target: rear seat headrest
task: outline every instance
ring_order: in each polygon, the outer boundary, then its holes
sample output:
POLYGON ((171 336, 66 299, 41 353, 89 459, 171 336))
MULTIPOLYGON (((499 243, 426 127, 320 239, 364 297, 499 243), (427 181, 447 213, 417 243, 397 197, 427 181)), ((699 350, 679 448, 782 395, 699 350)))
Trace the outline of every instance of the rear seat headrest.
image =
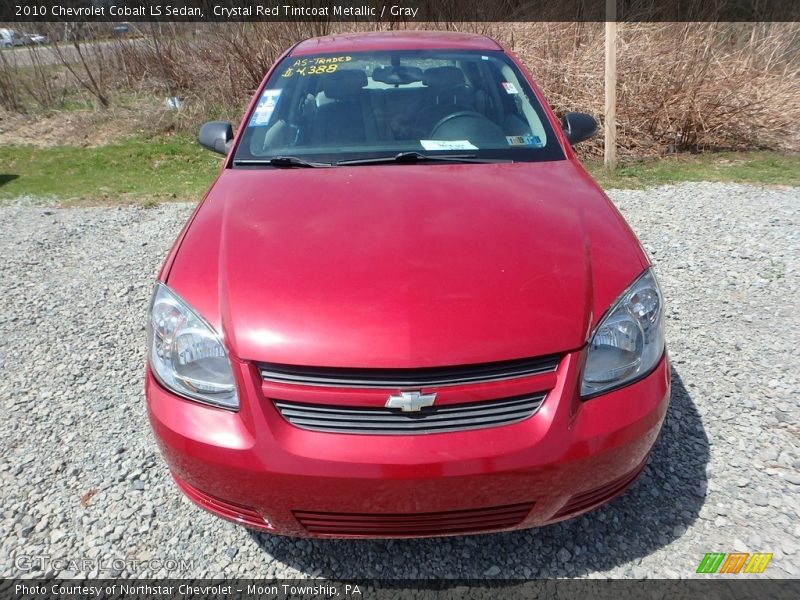
POLYGON ((423 85, 436 88, 449 88, 461 86, 465 85, 465 80, 463 72, 459 68, 451 66, 444 66, 428 68, 424 71, 423 78, 423 85))
POLYGON ((358 95, 363 88, 367 86, 367 77, 365 72, 361 70, 351 69, 346 70, 339 70, 329 74, 324 75, 323 88, 326 97, 337 100, 353 98, 358 95))

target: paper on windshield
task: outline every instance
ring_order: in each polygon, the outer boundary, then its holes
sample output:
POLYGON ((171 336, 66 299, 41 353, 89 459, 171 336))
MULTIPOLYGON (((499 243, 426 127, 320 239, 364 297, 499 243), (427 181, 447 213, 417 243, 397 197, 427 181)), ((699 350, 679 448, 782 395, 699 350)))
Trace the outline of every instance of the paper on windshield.
POLYGON ((435 151, 436 150, 477 150, 478 148, 467 140, 450 140, 446 141, 440 140, 420 140, 420 143, 425 150, 435 151))

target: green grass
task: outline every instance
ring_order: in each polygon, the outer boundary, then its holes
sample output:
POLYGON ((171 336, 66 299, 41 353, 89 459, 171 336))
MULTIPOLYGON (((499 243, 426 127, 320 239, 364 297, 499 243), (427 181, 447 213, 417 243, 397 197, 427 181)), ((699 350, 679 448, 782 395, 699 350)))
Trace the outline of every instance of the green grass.
POLYGON ((67 146, 40 148, 29 146, 0 146, 0 201, 21 196, 55 199, 64 204, 131 202, 151 206, 160 201, 179 200, 199 200, 220 167, 220 157, 200 148, 194 139, 183 136, 160 136, 155 138, 135 137, 97 148, 86 148, 67 146))
POLYGON ((620 164, 614 172, 607 171, 601 162, 587 161, 585 165, 601 186, 607 189, 617 188, 640 189, 673 183, 697 181, 751 183, 755 184, 800 186, 800 155, 761 151, 759 152, 735 152, 711 153, 696 155, 683 154, 645 161, 632 162, 620 164))
MULTIPOLYGON (((195 139, 184 135, 161 135, 153 138, 137 136, 96 148, 65 146, 42 148, 27 146, 0 146, 0 201, 22 196, 56 200, 63 204, 120 203, 137 203, 149 207, 163 201, 178 200, 196 201, 201 197, 219 169, 221 158, 200 148, 195 139)), ((642 188, 687 181, 718 181, 800 186, 800 156, 766 152, 749 152, 696 155, 681 155, 643 162, 634 162, 621 165, 614 173, 607 172, 601 163, 588 161, 586 166, 604 188, 642 188)))

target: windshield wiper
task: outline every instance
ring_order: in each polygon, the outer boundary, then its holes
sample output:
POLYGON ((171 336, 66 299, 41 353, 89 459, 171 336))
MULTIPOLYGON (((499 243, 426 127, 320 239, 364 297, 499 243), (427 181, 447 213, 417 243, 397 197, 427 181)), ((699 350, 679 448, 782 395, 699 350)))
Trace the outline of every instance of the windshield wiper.
POLYGON ((477 158, 475 154, 430 155, 425 154, 414 151, 409 152, 402 152, 393 156, 346 160, 339 161, 335 164, 342 166, 347 165, 378 164, 398 163, 403 164, 413 164, 419 162, 435 161, 469 163, 493 163, 512 162, 514 161, 503 159, 491 159, 477 158))
POLYGON ((244 159, 234 160, 234 166, 269 166, 289 168, 290 167, 302 167, 306 168, 327 167, 334 166, 330 163, 307 161, 303 159, 291 156, 277 156, 267 159, 244 159))

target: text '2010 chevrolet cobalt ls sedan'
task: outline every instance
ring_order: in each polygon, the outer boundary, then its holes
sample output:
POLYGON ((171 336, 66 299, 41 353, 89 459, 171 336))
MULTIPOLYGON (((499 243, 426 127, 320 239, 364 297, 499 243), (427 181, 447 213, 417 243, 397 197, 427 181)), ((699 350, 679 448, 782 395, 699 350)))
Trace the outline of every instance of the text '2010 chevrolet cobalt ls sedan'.
POLYGON ((570 145, 594 134, 597 123, 589 116, 571 112, 559 123, 521 62, 491 39, 471 34, 392 33, 331 36, 303 41, 286 52, 266 76, 235 135, 229 123, 209 122, 200 130, 200 144, 226 155, 222 171, 176 241, 161 270, 149 311, 146 393, 151 424, 176 483, 187 496, 209 511, 252 528, 295 536, 412 537, 526 528, 565 519, 599 506, 625 490, 642 470, 661 427, 669 403, 670 369, 665 350, 662 295, 645 253, 622 217, 577 161, 570 145))

